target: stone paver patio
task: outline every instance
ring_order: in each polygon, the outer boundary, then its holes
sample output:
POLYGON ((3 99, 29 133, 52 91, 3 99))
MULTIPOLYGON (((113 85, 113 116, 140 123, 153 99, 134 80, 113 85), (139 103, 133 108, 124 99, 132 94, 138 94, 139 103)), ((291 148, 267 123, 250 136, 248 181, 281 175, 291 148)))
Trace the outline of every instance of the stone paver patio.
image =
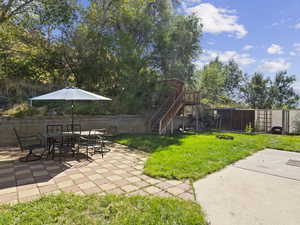
POLYGON ((143 170, 144 164, 147 158, 147 154, 136 150, 132 150, 124 146, 117 144, 113 144, 109 153, 105 154, 103 159, 98 153, 89 159, 83 158, 78 161, 72 158, 68 158, 61 162, 57 160, 43 160, 32 162, 22 163, 17 160, 21 155, 19 148, 0 148, 0 203, 17 202, 29 201, 38 198, 42 195, 50 193, 71 192, 78 194, 90 194, 94 193, 101 194, 111 193, 115 194, 138 195, 152 195, 168 197, 174 197, 189 200, 194 200, 194 194, 193 189, 189 181, 166 180, 161 178, 155 179, 143 174, 143 170))

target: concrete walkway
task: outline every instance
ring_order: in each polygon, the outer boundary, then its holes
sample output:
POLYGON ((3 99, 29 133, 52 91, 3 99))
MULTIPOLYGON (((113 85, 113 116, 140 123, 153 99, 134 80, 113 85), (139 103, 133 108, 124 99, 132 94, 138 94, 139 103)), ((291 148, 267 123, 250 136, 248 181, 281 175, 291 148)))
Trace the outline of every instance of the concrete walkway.
POLYGON ((297 164, 297 160, 300 160, 300 153, 294 153, 268 149, 259 152, 224 169, 194 183, 197 202, 200 203, 207 215, 207 218, 211 225, 295 225, 300 224, 300 167, 287 164, 297 164))

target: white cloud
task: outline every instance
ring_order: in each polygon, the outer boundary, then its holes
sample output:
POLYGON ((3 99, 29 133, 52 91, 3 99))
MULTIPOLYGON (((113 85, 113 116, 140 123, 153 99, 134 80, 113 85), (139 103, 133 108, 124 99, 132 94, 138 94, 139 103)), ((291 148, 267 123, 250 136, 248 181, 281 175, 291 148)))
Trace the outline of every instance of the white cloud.
POLYGON ((184 0, 186 1, 182 1, 180 2, 181 6, 181 9, 178 11, 182 11, 180 12, 185 13, 189 7, 192 7, 201 3, 203 1, 201 0, 184 0))
POLYGON ((202 0, 185 0, 185 3, 190 4, 198 4, 202 2, 202 0))
POLYGON ((243 48, 243 50, 247 51, 253 48, 253 46, 251 45, 245 45, 243 48))
POLYGON ((299 23, 295 25, 295 29, 300 29, 300 23, 299 23))
POLYGON ((292 51, 288 53, 290 54, 288 55, 294 56, 298 55, 294 52, 292 51))
POLYGON ((280 45, 272 44, 267 50, 268 53, 271 54, 281 54, 283 53, 282 48, 280 45))
POLYGON ((213 5, 209 3, 203 3, 196 6, 185 9, 188 13, 192 13, 196 15, 200 20, 203 25, 203 31, 205 32, 217 34, 225 32, 228 33, 233 34, 238 38, 242 38, 248 33, 244 26, 240 24, 237 23, 238 17, 238 16, 234 15, 237 13, 233 10, 230 10, 222 8, 217 8, 213 5))
POLYGON ((200 60, 196 61, 193 62, 193 64, 197 67, 195 68, 202 69, 207 63, 208 62, 204 62, 200 60))
POLYGON ((292 85, 295 90, 299 95, 300 91, 300 81, 297 81, 292 85))
POLYGON ((288 18, 284 18, 277 21, 273 23, 272 24, 273 27, 278 26, 284 25, 288 22, 292 20, 292 18, 290 17, 286 17, 288 18))
POLYGON ((295 51, 300 52, 300 41, 299 43, 295 43, 293 46, 295 47, 295 51))
POLYGON ((281 58, 279 58, 279 59, 263 61, 263 63, 262 65, 258 67, 258 70, 262 72, 269 72, 271 73, 280 71, 289 69, 291 65, 291 63, 287 62, 285 59, 281 58))
POLYGON ((203 66, 207 64, 211 61, 218 57, 221 62, 225 62, 225 63, 233 59, 235 61, 240 65, 247 65, 256 62, 256 60, 252 58, 249 54, 239 54, 238 52, 234 51, 229 51, 221 52, 210 50, 207 50, 203 51, 203 54, 197 62, 195 62, 195 65, 199 67, 197 68, 202 68, 203 66))

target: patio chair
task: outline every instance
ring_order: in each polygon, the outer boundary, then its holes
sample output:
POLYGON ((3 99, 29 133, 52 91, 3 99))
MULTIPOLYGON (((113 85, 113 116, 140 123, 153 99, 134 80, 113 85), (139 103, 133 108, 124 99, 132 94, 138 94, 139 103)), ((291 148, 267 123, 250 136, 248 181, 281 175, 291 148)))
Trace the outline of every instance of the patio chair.
MULTIPOLYGON (((64 127, 66 128, 66 132, 70 133, 74 131, 77 135, 79 133, 80 136, 81 132, 81 125, 79 124, 68 124, 64 127)), ((63 142, 73 146, 74 148, 76 141, 77 137, 71 136, 73 137, 64 137, 63 142)))
POLYGON ((56 158, 55 157, 55 154, 58 152, 60 159, 61 160, 66 157, 66 154, 71 152, 74 158, 78 153, 79 148, 75 145, 79 143, 79 139, 80 135, 72 137, 66 136, 62 134, 60 139, 59 137, 56 141, 51 144, 51 149, 52 159, 56 158))
POLYGON ((105 140, 102 134, 103 134, 103 129, 93 129, 91 130, 90 130, 88 138, 82 137, 80 139, 79 148, 85 148, 87 157, 88 157, 91 149, 93 152, 93 154, 100 153, 102 156, 103 159, 104 153, 111 151, 106 147, 105 142, 105 140))
POLYGON ((43 154, 38 155, 33 152, 34 150, 44 148, 44 146, 42 142, 42 140, 38 135, 28 136, 20 136, 15 128, 13 128, 15 134, 20 148, 22 152, 27 151, 28 151, 28 153, 25 157, 21 157, 19 160, 22 162, 36 161, 42 158, 43 154))
MULTIPOLYGON (((61 159, 64 152, 66 146, 63 146, 64 141, 63 132, 64 131, 63 126, 62 124, 50 124, 46 126, 46 130, 47 134, 55 134, 58 136, 54 136, 50 138, 47 139, 48 146, 52 154, 52 159, 54 159, 56 150, 59 150, 60 159, 61 159)), ((70 143, 66 141, 67 145, 68 144, 70 143)))
POLYGON ((66 127, 66 131, 68 132, 72 132, 73 131, 81 133, 81 124, 67 124, 66 127), (73 126, 73 130, 72 128, 73 126))
POLYGON ((71 138, 69 137, 64 137, 62 141, 63 142, 58 145, 57 144, 58 151, 59 149, 60 160, 61 160, 63 156, 65 159, 66 154, 71 153, 72 153, 73 158, 74 157, 78 155, 79 151, 78 147, 75 145, 79 143, 79 140, 80 136, 72 136, 71 138))
POLYGON ((48 133, 59 133, 63 132, 63 125, 61 124, 49 124, 46 126, 47 132, 48 133))
MULTIPOLYGON (((59 124, 54 124, 56 125, 52 124, 54 125, 48 125, 46 126, 46 130, 47 134, 62 134, 63 132, 63 125, 59 124)), ((62 143, 63 139, 62 135, 60 136, 58 136, 54 138, 54 137, 46 141, 51 145, 56 145, 60 143, 62 143)))

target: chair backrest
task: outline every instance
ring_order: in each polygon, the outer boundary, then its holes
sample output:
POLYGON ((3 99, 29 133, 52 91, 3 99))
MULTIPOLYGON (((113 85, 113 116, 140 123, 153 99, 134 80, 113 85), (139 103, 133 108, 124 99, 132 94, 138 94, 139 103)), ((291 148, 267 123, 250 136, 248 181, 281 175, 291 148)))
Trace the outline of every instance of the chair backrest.
POLYGON ((63 137, 63 145, 70 146, 74 146, 80 142, 81 129, 81 125, 79 124, 69 124, 65 125, 66 130, 65 131, 69 132, 67 133, 76 132, 76 135, 74 136, 69 136, 63 137), (79 131, 79 135, 77 135, 78 133, 79 131))
POLYGON ((68 132, 77 131, 75 132, 80 132, 81 135, 81 124, 67 124, 66 127, 66 131, 68 132))
POLYGON ((104 137, 103 137, 105 130, 106 129, 91 129, 89 132, 89 139, 88 137, 90 144, 102 144, 103 146, 104 141, 104 137))
POLYGON ((47 133, 62 133, 63 131, 63 125, 59 124, 55 124, 57 125, 47 125, 46 130, 47 128, 47 133))
MULTIPOLYGON (((59 134, 63 133, 63 125, 59 124, 54 124, 52 125, 48 125, 46 126, 46 130, 48 134, 59 134)), ((62 137, 57 137, 53 139, 54 142, 59 143, 63 143, 63 137, 61 136, 62 137)))
POLYGON ((13 128, 13 130, 16 136, 18 143, 20 147, 21 151, 25 151, 24 150, 21 139, 16 129, 17 128, 13 128))

